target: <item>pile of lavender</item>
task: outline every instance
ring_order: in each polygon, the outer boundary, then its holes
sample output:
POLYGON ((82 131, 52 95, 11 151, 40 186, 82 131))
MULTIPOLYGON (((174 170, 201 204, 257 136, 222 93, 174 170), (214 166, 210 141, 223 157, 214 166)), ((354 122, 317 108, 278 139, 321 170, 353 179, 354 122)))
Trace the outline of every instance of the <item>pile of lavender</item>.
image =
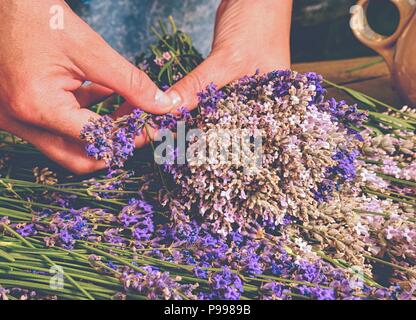
MULTIPOLYGON (((322 79, 314 73, 304 75, 289 71, 275 71, 263 76, 258 75, 243 78, 220 92, 213 85, 205 92, 200 94, 200 114, 190 120, 190 125, 199 129, 210 147, 217 142, 219 147, 230 149, 226 159, 218 159, 221 155, 214 155, 214 161, 207 161, 201 164, 197 159, 184 166, 167 166, 180 188, 177 197, 188 207, 195 205, 213 231, 225 235, 233 231, 241 231, 250 225, 259 225, 273 229, 291 221, 298 220, 307 223, 311 217, 319 217, 319 205, 332 199, 345 190, 349 193, 356 175, 356 162, 363 139, 353 128, 361 126, 367 115, 358 111, 356 106, 352 106, 332 100, 324 101, 322 79), (257 131, 262 140, 262 146, 257 159, 255 154, 239 140, 236 144, 243 150, 237 154, 237 161, 233 161, 232 144, 227 144, 221 133, 231 131, 234 138, 243 132, 253 133, 257 131)), ((189 148, 194 148, 200 141, 190 143, 189 148)))
MULTIPOLYGON (((415 135, 416 115, 410 108, 396 109, 363 94, 329 83, 353 95, 357 106, 325 98, 324 79, 315 74, 301 74, 289 71, 277 71, 264 75, 247 76, 221 90, 212 85, 200 94, 199 108, 190 113, 184 107, 179 115, 152 116, 138 109, 132 114, 113 121, 108 115, 121 103, 120 99, 113 99, 95 107, 104 117, 85 127, 82 133, 88 155, 106 161, 110 170, 87 177, 74 177, 52 164, 28 144, 2 132, 0 139, 0 299, 259 299, 272 300, 305 299, 333 300, 338 299, 415 299, 416 285, 416 139, 415 135), (188 140, 187 148, 198 151, 201 140, 211 147, 218 144, 211 156, 198 152, 184 163, 179 163, 181 148, 167 148, 165 164, 157 165, 152 156, 159 146, 155 141, 143 150, 134 151, 134 138, 150 127, 175 130, 180 122, 185 123, 189 133, 198 128, 199 135, 188 140), (251 138, 241 145, 237 158, 233 152, 233 140, 247 135, 251 138), (257 153, 252 144, 257 139, 261 142, 257 153)), ((193 47, 190 37, 179 31, 171 20, 172 33, 163 24, 160 31, 154 30, 160 42, 151 47, 151 53, 138 58, 138 64, 159 85, 166 89, 200 63, 201 57, 193 47)))

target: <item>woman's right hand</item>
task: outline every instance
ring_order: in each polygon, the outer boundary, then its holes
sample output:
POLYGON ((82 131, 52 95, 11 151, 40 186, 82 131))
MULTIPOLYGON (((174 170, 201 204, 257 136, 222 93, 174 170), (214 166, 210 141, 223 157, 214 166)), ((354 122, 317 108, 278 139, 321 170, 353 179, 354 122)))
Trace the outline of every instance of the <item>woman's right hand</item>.
MULTIPOLYGON (((73 12, 63 0, 9 0, 0 2, 0 109, 0 128, 31 142, 48 157, 74 172, 80 174, 91 172, 103 168, 105 164, 87 157, 79 133, 90 119, 100 117, 86 108, 115 93, 120 94, 132 105, 137 106, 150 113, 162 114, 167 112, 173 107, 170 98, 151 81, 148 76, 126 60, 115 51, 95 32, 73 12), (88 86, 82 85, 89 80, 92 84, 88 86)), ((147 141, 147 137, 143 136, 137 141, 139 146, 147 141)))

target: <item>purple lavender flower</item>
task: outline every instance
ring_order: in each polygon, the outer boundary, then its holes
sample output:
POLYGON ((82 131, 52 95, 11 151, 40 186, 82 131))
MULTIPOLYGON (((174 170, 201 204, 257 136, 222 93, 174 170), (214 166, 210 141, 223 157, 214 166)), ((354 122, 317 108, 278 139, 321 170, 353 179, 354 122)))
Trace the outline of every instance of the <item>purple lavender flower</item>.
POLYGON ((145 241, 149 240, 154 231, 154 227, 152 218, 148 216, 147 216, 145 217, 144 217, 135 225, 133 229, 132 234, 135 239, 139 241, 145 241))
POLYGON ((333 97, 325 103, 320 104, 320 108, 324 111, 326 111, 330 113, 334 121, 336 121, 348 128, 352 126, 358 127, 362 125, 363 122, 367 119, 367 115, 363 112, 359 112, 357 105, 348 105, 345 101, 341 101, 337 102, 333 97))
POLYGON ((169 272, 161 272, 156 269, 143 267, 147 273, 145 274, 128 270, 123 273, 121 279, 127 289, 133 289, 149 298, 147 299, 155 300, 159 299, 164 300, 181 300, 180 290, 187 290, 186 286, 182 286, 176 281, 171 278, 169 272))
POLYGON ((224 95, 222 91, 218 90, 217 86, 213 83, 211 83, 211 84, 207 86, 206 91, 202 92, 198 94, 200 105, 205 109, 207 113, 210 113, 216 110, 218 102, 224 97, 224 95))
POLYGON ((59 232, 59 238, 63 244, 65 248, 73 248, 73 243, 74 245, 75 241, 73 234, 70 233, 66 227, 63 227, 59 232))
POLYGON ((151 215, 153 213, 153 209, 151 205, 142 200, 134 199, 134 198, 129 201, 129 204, 122 209, 119 215, 119 219, 123 226, 129 227, 137 223, 145 216, 151 215))
POLYGON ((34 224, 22 224, 24 225, 17 226, 16 231, 19 234, 23 237, 28 237, 33 236, 37 234, 37 231, 34 224))
POLYGON ((119 220, 124 227, 129 227, 133 226, 132 230, 132 234, 135 239, 139 241, 144 241, 149 240, 154 231, 153 214, 153 209, 151 205, 142 200, 135 199, 131 199, 128 205, 124 207, 119 215, 119 220))
POLYGON ((87 220, 85 219, 84 214, 88 208, 78 210, 72 209, 68 210, 70 211, 57 212, 53 214, 51 218, 51 222, 49 226, 49 231, 53 234, 51 238, 46 238, 45 241, 50 241, 52 238, 54 242, 56 241, 66 249, 73 249, 77 239, 78 240, 84 240, 89 238, 92 233, 92 229, 87 220))
POLYGON ((132 156, 135 148, 135 144, 134 139, 135 135, 129 132, 125 128, 121 128, 117 130, 114 136, 113 145, 113 165, 117 167, 122 167, 124 163, 128 158, 132 156))
POLYGON ((276 70, 278 71, 273 71, 268 74, 265 78, 263 84, 266 85, 267 83, 273 79, 278 80, 273 83, 273 97, 277 98, 288 95, 289 94, 289 90, 292 86, 293 85, 292 78, 292 74, 290 70, 276 70))
POLYGON ((261 262, 261 259, 257 252, 260 248, 260 244, 253 241, 249 241, 246 245, 240 248, 239 253, 240 258, 240 263, 242 267, 245 272, 251 275, 258 275, 263 273, 263 266, 261 262))
POLYGON ((192 116, 188 108, 186 107, 182 107, 179 109, 179 113, 180 113, 179 119, 183 121, 188 122, 191 120, 192 116))
POLYGON ((108 229, 103 232, 104 242, 107 243, 115 245, 121 245, 121 246, 126 243, 126 240, 122 237, 120 235, 120 229, 114 228, 110 228, 112 229, 108 229))
POLYGON ((141 134, 146 120, 146 115, 141 109, 135 109, 131 114, 120 119, 114 120, 108 116, 103 116, 97 119, 90 121, 83 129, 81 133, 81 138, 87 142, 86 149, 88 155, 98 160, 104 160, 109 167, 122 167, 127 159, 133 154, 135 144, 134 139, 141 134))
POLYGON ((308 80, 311 85, 315 86, 316 95, 315 95, 314 99, 314 103, 320 103, 323 101, 326 90, 323 86, 323 77, 320 75, 313 72, 312 72, 304 74, 308 80))
POLYGON ((358 155, 360 154, 358 150, 353 150, 352 152, 338 151, 332 158, 337 161, 337 165, 329 169, 330 174, 338 176, 343 181, 349 181, 353 180, 356 176, 356 172, 355 161, 358 155))
POLYGON ((300 294, 304 295, 313 299, 320 300, 335 300, 336 298, 335 290, 332 288, 323 288, 318 286, 314 287, 308 286, 300 286, 296 288, 298 289, 300 294))
POLYGON ((361 154, 357 149, 350 152, 338 150, 332 158, 338 163, 335 166, 326 168, 325 179, 319 184, 318 188, 315 192, 315 199, 320 203, 328 201, 331 197, 336 188, 348 181, 353 181, 356 177, 356 166, 355 162, 357 157, 361 154))
POLYGON ((335 184, 333 180, 331 179, 325 178, 319 185, 317 190, 314 193, 314 199, 320 203, 328 202, 331 198, 335 189, 335 184))
POLYGON ((306 261, 302 261, 295 265, 296 267, 296 271, 298 275, 298 279, 304 281, 311 283, 323 283, 327 280, 325 276, 322 272, 321 267, 319 264, 312 264, 306 261))
POLYGON ((210 299, 218 300, 239 300, 243 291, 243 284, 239 276, 231 272, 231 271, 228 267, 224 266, 221 272, 215 272, 210 276, 209 281, 210 287, 212 291, 209 296, 210 299))
POLYGON ((176 115, 170 114, 165 114, 167 115, 159 116, 155 117, 153 120, 154 123, 158 125, 156 126, 161 129, 165 129, 172 130, 172 131, 176 128, 177 124, 178 118, 176 115))
POLYGON ((200 267, 195 267, 193 270, 194 275, 198 278, 203 279, 208 279, 208 271, 203 269, 200 267))
POLYGON ((86 140, 87 144, 86 149, 88 156, 98 159, 102 159, 106 161, 109 161, 111 157, 111 153, 112 145, 113 144, 111 135, 115 128, 115 125, 112 119, 108 116, 103 116, 88 123, 83 129, 81 133, 81 138, 86 140))
POLYGON ((263 285, 262 285, 260 289, 261 293, 261 298, 264 300, 285 300, 289 299, 290 296, 287 295, 290 291, 287 289, 281 284, 274 282, 269 282, 263 285))

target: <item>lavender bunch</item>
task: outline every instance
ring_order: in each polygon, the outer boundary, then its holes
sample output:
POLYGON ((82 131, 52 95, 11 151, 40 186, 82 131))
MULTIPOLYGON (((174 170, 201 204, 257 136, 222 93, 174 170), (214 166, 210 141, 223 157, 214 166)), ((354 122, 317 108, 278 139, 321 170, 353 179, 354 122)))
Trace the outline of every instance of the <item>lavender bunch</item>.
MULTIPOLYGON (((188 162, 186 166, 170 167, 170 171, 179 187, 177 197, 188 207, 193 206, 212 226, 213 230, 225 235, 234 229, 241 230, 249 224, 258 222, 265 226, 279 226, 288 215, 308 223, 310 216, 317 215, 319 204, 330 200, 344 188, 349 188, 348 184, 356 178, 355 164, 362 138, 353 128, 360 126, 365 118, 364 114, 358 111, 356 106, 348 106, 345 102, 324 101, 321 77, 315 74, 304 75, 289 71, 275 71, 263 76, 259 75, 244 78, 233 83, 223 90, 218 90, 212 85, 205 92, 200 94, 200 114, 193 119, 191 125, 199 129, 211 145, 219 142, 223 146, 226 142, 213 139, 212 131, 235 130, 260 131, 262 135, 262 157, 260 167, 254 174, 247 174, 248 158, 253 156, 244 150, 240 161, 234 161, 231 157, 221 161, 208 162, 202 164, 198 161, 188 162)), ((189 148, 194 148, 198 141, 189 143, 189 148)))

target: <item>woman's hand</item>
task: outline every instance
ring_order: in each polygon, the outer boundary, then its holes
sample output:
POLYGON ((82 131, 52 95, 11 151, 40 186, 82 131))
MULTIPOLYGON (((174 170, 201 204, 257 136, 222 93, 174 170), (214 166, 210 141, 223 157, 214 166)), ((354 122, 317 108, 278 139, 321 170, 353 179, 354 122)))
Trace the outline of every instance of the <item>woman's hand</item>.
POLYGON ((290 28, 292 5, 292 0, 223 0, 218 10, 212 51, 209 56, 201 65, 171 88, 169 94, 176 108, 183 106, 193 108, 198 104, 197 94, 205 89, 212 82, 221 87, 246 75, 252 75, 258 69, 262 74, 277 69, 290 69, 290 28))
MULTIPOLYGON (((104 163, 93 160, 86 156, 79 132, 89 120, 99 116, 85 108, 104 99, 115 92, 126 98, 131 105, 138 106, 151 113, 165 113, 172 108, 172 102, 148 77, 114 51, 106 42, 85 23, 61 0, 24 1, 20 0, 0 1, 0 128, 10 132, 32 143, 53 160, 77 173, 87 173, 104 167, 104 163), (52 19, 61 19, 62 28, 54 28, 52 19), (82 86, 85 80, 93 82, 88 86, 82 86)), ((142 138, 139 144, 144 142, 145 137, 142 138)))

